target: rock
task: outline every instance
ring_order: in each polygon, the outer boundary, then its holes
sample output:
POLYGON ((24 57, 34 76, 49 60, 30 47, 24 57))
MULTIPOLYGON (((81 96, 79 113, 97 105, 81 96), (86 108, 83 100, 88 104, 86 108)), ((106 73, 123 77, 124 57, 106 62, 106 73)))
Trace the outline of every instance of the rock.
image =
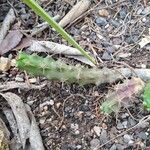
POLYGON ((17 75, 15 78, 15 81, 22 82, 24 81, 23 77, 21 75, 17 75))
POLYGON ((126 147, 120 144, 116 144, 116 150, 124 150, 125 148, 126 147))
POLYGON ((124 142, 129 144, 129 143, 132 139, 132 137, 128 134, 126 134, 122 137, 124 138, 124 142))
POLYGON ((113 144, 111 148, 109 149, 112 150, 116 150, 116 144, 113 144))
POLYGON ((109 16, 109 12, 105 9, 100 9, 102 10, 98 10, 100 11, 98 12, 101 17, 108 17, 109 16))
POLYGON ((141 132, 137 134, 138 138, 145 140, 149 137, 148 136, 145 132, 141 132))
POLYGON ((102 59, 105 60, 111 60, 112 58, 110 54, 106 51, 105 50, 102 56, 102 59))
POLYGON ((96 23, 100 26, 106 26, 108 23, 106 19, 102 17, 99 17, 96 19, 96 23))
POLYGON ((54 101, 52 100, 50 100, 49 103, 51 106, 54 105, 54 101))
POLYGON ((93 138, 90 142, 90 146, 91 150, 98 150, 100 148, 98 148, 100 145, 100 141, 99 140, 95 138, 94 140, 93 138))
POLYGON ((147 7, 143 10, 141 14, 144 15, 149 14, 150 12, 150 6, 147 7))
POLYGON ((124 127, 120 121, 118 121, 117 125, 117 129, 119 129, 119 130, 124 128, 124 127))
POLYGON ((93 129, 97 136, 100 136, 101 128, 98 126, 94 126, 94 128, 93 129))
POLYGON ((125 9, 121 9, 119 13, 120 18, 123 19, 126 17, 127 13, 125 9))
POLYGON ((75 130, 74 134, 77 135, 81 134, 80 133, 80 131, 79 130, 75 130))
POLYGON ((29 82, 32 83, 32 84, 37 82, 37 79, 36 78, 33 78, 29 79, 29 82))
POLYGON ((124 119, 130 116, 129 115, 128 113, 123 113, 121 116, 122 119, 124 119))
POLYGON ((102 129, 100 136, 100 143, 103 144, 107 142, 108 140, 107 131, 104 129, 102 129))
POLYGON ((127 128, 128 121, 126 120, 122 122, 123 127, 126 128, 127 128))
POLYGON ((79 125, 77 124, 72 123, 71 125, 71 129, 74 130, 78 130, 79 129, 79 125))
POLYGON ((131 127, 135 125, 136 125, 136 121, 131 118, 128 118, 128 121, 131 127))
POLYGON ((76 146, 77 150, 78 150, 82 149, 82 146, 80 145, 78 145, 76 146))

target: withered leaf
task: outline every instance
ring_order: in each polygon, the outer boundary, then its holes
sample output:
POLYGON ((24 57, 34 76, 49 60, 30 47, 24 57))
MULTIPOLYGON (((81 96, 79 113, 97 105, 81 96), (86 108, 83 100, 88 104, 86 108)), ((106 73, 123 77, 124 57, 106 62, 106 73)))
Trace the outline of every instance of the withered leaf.
POLYGON ((20 31, 16 30, 9 32, 8 34, 2 42, 1 41, 0 48, 0 55, 2 55, 6 53, 14 48, 18 45, 21 40, 23 36, 23 35, 20 31))

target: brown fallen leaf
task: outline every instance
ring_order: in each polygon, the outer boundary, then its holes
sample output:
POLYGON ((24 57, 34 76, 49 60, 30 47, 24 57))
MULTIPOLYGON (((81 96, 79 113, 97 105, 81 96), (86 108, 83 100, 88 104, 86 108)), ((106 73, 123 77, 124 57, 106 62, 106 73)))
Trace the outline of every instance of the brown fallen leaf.
POLYGON ((2 55, 6 53, 14 48, 18 45, 21 40, 23 36, 23 35, 20 31, 16 30, 9 32, 8 34, 2 42, 1 41, 0 48, 0 55, 2 55))
POLYGON ((16 17, 13 9, 11 8, 5 18, 2 24, 0 31, 0 43, 1 43, 7 34, 10 28, 11 24, 15 21, 16 17))
POLYGON ((29 47, 32 43, 32 39, 28 37, 24 37, 26 38, 23 38, 19 44, 13 49, 16 50, 21 50, 21 49, 29 47))

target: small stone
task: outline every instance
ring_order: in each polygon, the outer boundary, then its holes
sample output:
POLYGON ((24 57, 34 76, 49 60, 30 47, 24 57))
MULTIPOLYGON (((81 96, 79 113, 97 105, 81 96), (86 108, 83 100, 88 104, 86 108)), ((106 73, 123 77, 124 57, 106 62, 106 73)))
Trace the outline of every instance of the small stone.
POLYGON ((128 118, 128 121, 131 127, 135 125, 136 125, 136 121, 131 118, 128 118))
POLYGON ((140 132, 137 136, 141 139, 146 140, 148 136, 147 135, 145 132, 140 132))
POLYGON ((52 100, 50 100, 49 103, 51 106, 54 105, 54 101, 52 100))
POLYGON ((128 117, 130 115, 127 113, 123 113, 125 114, 122 114, 121 118, 124 119, 128 117))
POLYGON ((145 15, 150 13, 150 6, 146 7, 142 12, 142 15, 145 15))
POLYGON ((101 17, 108 17, 109 16, 109 12, 105 9, 100 9, 102 10, 98 10, 100 11, 98 12, 101 17))
POLYGON ((105 129, 102 129, 100 136, 100 140, 101 144, 103 144, 107 142, 108 141, 107 132, 105 129))
POLYGON ((116 150, 116 145, 114 143, 110 149, 111 150, 116 150))
POLYGON ((76 130, 78 130, 79 129, 79 125, 77 124, 72 123, 71 125, 71 129, 76 130))
POLYGON ((126 17, 127 13, 125 10, 126 9, 121 9, 121 11, 119 13, 121 19, 124 19, 126 17))
POLYGON ((15 81, 22 82, 25 80, 21 77, 23 76, 18 75, 15 77, 15 81))
POLYGON ((93 129, 97 136, 100 136, 101 128, 98 126, 94 126, 94 128, 93 129))
POLYGON ((90 142, 90 144, 91 150, 98 150, 100 148, 98 148, 100 145, 100 141, 99 140, 95 138, 96 139, 92 139, 90 142))
POLYGON ((75 135, 79 135, 80 133, 79 129, 78 131, 77 129, 74 133, 75 135))
POLYGON ((112 58, 110 54, 106 51, 105 50, 102 56, 102 59, 105 60, 111 60, 112 58))
POLYGON ((119 150, 124 150, 125 148, 126 147, 120 144, 116 144, 116 149, 119 150))
POLYGON ((123 127, 126 128, 127 128, 128 121, 126 120, 122 122, 123 127))
POLYGON ((126 134, 123 136, 125 144, 126 143, 130 143, 128 142, 132 140, 132 137, 130 135, 126 134))
POLYGON ((121 122, 119 121, 117 125, 117 129, 123 129, 124 128, 121 122))
POLYGON ((141 68, 145 69, 146 68, 146 64, 141 64, 141 68))
POLYGON ((29 82, 32 83, 32 84, 37 82, 37 79, 36 78, 33 78, 29 79, 29 82))
POLYGON ((142 19, 142 23, 143 21, 144 23, 147 21, 146 17, 143 17, 142 19))
POLYGON ((100 26, 106 26, 108 23, 106 19, 102 17, 99 17, 96 19, 96 23, 100 26))
POLYGON ((81 145, 77 145, 76 148, 79 150, 83 147, 81 145))

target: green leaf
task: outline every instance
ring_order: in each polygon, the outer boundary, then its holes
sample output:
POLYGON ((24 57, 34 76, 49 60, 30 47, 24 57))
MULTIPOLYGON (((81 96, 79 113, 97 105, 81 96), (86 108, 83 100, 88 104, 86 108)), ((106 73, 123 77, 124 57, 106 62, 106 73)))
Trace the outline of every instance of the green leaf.
POLYGON ((56 31, 62 35, 64 39, 65 39, 76 48, 88 59, 93 63, 96 64, 95 59, 92 57, 84 50, 82 48, 67 32, 56 22, 55 22, 51 16, 49 16, 49 14, 45 12, 45 10, 34 0, 22 0, 25 4, 29 6, 33 11, 43 19, 49 23, 49 25, 53 27, 56 31))
POLYGON ((147 83, 144 89, 143 100, 143 102, 145 109, 150 110, 150 82, 148 83, 147 83))

